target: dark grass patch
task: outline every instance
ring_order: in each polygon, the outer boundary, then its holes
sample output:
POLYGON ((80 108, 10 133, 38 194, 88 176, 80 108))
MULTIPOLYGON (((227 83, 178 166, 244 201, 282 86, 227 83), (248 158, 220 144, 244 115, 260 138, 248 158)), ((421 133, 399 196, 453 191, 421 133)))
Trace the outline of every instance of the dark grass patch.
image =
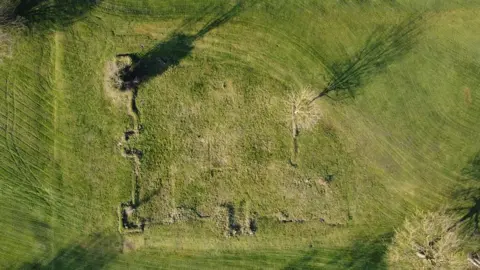
POLYGON ((65 27, 83 17, 97 5, 100 4, 101 0, 20 0, 14 11, 14 16, 23 18, 28 26, 43 30, 52 28, 65 27))
POLYGON ((458 187, 453 193, 452 195, 454 202, 457 206, 450 210, 455 212, 459 215, 459 219, 456 224, 462 226, 462 229, 467 236, 472 237, 480 237, 480 153, 477 153, 470 161, 470 162, 462 171, 464 178, 463 186, 458 187))
POLYGON ((58 251, 54 257, 45 263, 37 262, 27 263, 19 267, 19 269, 42 269, 100 269, 104 267, 118 256, 120 249, 120 242, 117 236, 113 235, 98 233, 58 251))

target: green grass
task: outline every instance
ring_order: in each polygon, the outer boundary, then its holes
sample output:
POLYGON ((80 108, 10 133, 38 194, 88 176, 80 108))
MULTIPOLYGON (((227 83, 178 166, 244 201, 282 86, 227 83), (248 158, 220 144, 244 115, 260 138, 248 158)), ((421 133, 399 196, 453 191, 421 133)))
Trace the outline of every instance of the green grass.
POLYGON ((90 13, 61 28, 18 34, 14 57, 0 66, 1 106, 0 224, 4 233, 0 235, 0 268, 27 268, 37 264, 45 268, 212 268, 359 269, 386 268, 383 256, 393 231, 414 209, 434 209, 443 205, 470 204, 454 197, 454 191, 479 187, 474 174, 463 175, 480 148, 478 140, 480 48, 478 34, 480 6, 473 1, 318 1, 246 1, 245 10, 193 42, 179 64, 141 84, 137 99, 143 132, 127 143, 143 151, 139 189, 141 216, 152 218, 154 223, 170 220, 173 213, 193 208, 212 215, 210 219, 181 220, 173 224, 147 226, 144 243, 134 252, 121 254, 122 240, 118 233, 117 207, 131 198, 132 162, 121 156, 118 143, 130 125, 126 106, 105 89, 105 65, 120 53, 145 53, 157 44, 167 41, 176 30, 192 36, 218 13, 226 12, 233 2, 201 1, 107 0, 90 13), (370 34, 398 23, 418 12, 424 12, 420 35, 408 52, 365 80, 354 98, 335 100, 324 97, 318 101, 323 117, 313 129, 299 133, 298 168, 288 163, 292 156, 291 93, 305 86, 320 90, 328 84, 325 67, 330 63, 346 61, 362 47, 370 34), (258 231, 255 236, 225 237, 225 202, 237 205, 237 216, 242 201, 247 202, 249 211, 258 215, 258 231), (291 218, 309 220, 303 224, 281 223, 276 220, 280 212, 288 213, 291 218), (317 181, 332 176, 328 190, 317 181), (187 19, 194 23, 182 26, 187 19))

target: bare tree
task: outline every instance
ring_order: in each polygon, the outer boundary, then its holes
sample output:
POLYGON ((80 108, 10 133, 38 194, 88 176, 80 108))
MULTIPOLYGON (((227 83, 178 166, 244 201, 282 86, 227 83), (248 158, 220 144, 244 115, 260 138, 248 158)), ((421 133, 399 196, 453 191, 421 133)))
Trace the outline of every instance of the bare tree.
POLYGON ((290 99, 289 101, 292 105, 291 117, 292 129, 293 148, 292 155, 290 159, 290 164, 295 167, 297 166, 296 162, 298 151, 299 151, 298 138, 301 130, 311 130, 317 123, 320 119, 322 114, 318 103, 311 102, 311 100, 315 98, 316 94, 309 87, 305 87, 300 90, 290 95, 290 99))
POLYGON ((304 87, 299 91, 291 95, 290 98, 292 105, 292 120, 295 124, 295 129, 302 130, 308 130, 312 129, 319 120, 321 116, 320 108, 318 104, 313 104, 310 102, 315 96, 315 92, 308 87, 304 87))
POLYGON ((438 212, 424 213, 417 213, 413 219, 406 220, 402 228, 396 232, 393 242, 388 251, 388 263, 391 268, 396 269, 468 269, 468 262, 466 254, 462 250, 464 239, 459 234, 455 224, 455 218, 442 211, 438 212))

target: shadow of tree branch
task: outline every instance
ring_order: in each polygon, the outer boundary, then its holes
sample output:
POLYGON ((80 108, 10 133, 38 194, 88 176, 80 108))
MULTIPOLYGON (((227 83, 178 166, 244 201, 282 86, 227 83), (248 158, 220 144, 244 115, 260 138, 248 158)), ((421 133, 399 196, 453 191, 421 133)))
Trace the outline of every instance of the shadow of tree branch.
POLYGON ((120 237, 116 235, 98 233, 61 250, 50 260, 46 262, 37 262, 24 264, 18 269, 38 269, 42 270, 53 269, 100 269, 104 267, 118 256, 120 249, 120 237))
POLYGON ((461 225, 468 235, 479 236, 480 234, 480 152, 478 152, 471 160, 467 166, 461 171, 466 181, 465 185, 459 188, 453 192, 453 198, 458 206, 449 210, 461 214, 461 218, 457 221, 456 225, 461 225))
POLYGON ((403 56, 409 52, 415 43, 422 30, 421 26, 422 16, 416 16, 410 17, 395 26, 386 28, 384 27, 378 29, 371 34, 364 43, 363 47, 352 56, 342 61, 328 63, 325 59, 324 61, 328 74, 329 80, 326 87, 312 101, 334 92, 339 93, 346 93, 353 97, 356 90, 364 85, 374 76, 380 73, 390 64, 403 56))
MULTIPOLYGON (((393 235, 392 233, 387 233, 381 235, 373 240, 364 238, 358 239, 348 248, 337 251, 338 255, 332 257, 326 264, 322 264, 321 269, 386 269, 386 265, 384 258, 387 251, 388 244, 391 240, 393 235)), ((318 269, 321 268, 314 263, 322 254, 321 250, 317 249, 312 249, 299 259, 290 263, 284 268, 285 270, 294 269, 318 269)))
MULTIPOLYGON (((206 24, 195 34, 191 35, 176 31, 165 41, 157 45, 147 52, 143 54, 139 53, 122 54, 117 56, 130 56, 133 61, 132 65, 127 67, 122 73, 121 78, 124 83, 122 87, 125 90, 135 88, 155 77, 160 76, 169 69, 176 66, 186 57, 192 53, 195 41, 202 38, 211 31, 225 24, 242 11, 244 6, 243 1, 239 1, 232 7, 228 11, 216 16, 206 24)), ((193 24, 207 17, 207 15, 188 20, 182 27, 193 24)), ((205 10, 208 12, 217 11, 216 7, 205 10)))

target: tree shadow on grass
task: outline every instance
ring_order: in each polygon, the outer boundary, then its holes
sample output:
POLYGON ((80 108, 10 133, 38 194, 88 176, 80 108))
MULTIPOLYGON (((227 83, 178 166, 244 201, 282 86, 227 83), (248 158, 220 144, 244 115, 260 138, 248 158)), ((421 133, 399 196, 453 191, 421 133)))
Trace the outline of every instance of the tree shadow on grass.
POLYGON ((318 249, 313 249, 310 251, 306 252, 306 254, 299 259, 289 264, 285 267, 283 268, 284 270, 303 269, 319 269, 316 267, 312 266, 312 264, 316 257, 320 254, 320 250, 318 249))
POLYGON ((468 231, 471 231, 471 235, 478 236, 480 235, 480 229, 479 225, 480 217, 480 189, 477 188, 474 192, 474 195, 470 194, 462 198, 466 199, 470 199, 471 205, 472 206, 455 208, 455 210, 459 211, 466 212, 457 223, 460 224, 464 223, 465 226, 468 231))
POLYGON ((357 89, 365 85, 374 76, 385 70, 388 65, 408 53, 412 48, 420 34, 422 29, 421 25, 422 17, 417 15, 406 19, 406 20, 392 27, 387 28, 383 27, 378 29, 371 34, 364 44, 362 48, 353 55, 342 61, 331 62, 323 60, 329 77, 327 85, 313 101, 332 92, 339 94, 347 93, 353 98, 357 89))
MULTIPOLYGON (((238 1, 235 5, 226 12, 216 16, 206 24, 195 34, 186 34, 182 32, 176 31, 165 41, 157 45, 145 53, 136 53, 118 54, 117 57, 127 56, 131 58, 132 64, 125 67, 120 73, 120 78, 122 82, 121 88, 123 91, 132 90, 132 97, 131 108, 136 115, 140 116, 139 110, 136 104, 136 100, 138 95, 138 90, 140 86, 155 77, 160 76, 170 69, 179 65, 182 60, 192 53, 194 46, 194 42, 199 39, 203 38, 209 32, 225 24, 240 13, 244 7, 244 1, 238 1)), ((186 22, 183 26, 193 24, 205 18, 207 16, 202 16, 186 22)), ((212 11, 217 10, 214 8, 208 10, 212 11)))
POLYGON ((313 249, 305 254, 303 257, 298 260, 291 263, 284 268, 285 270, 290 269, 388 269, 384 260, 388 245, 393 235, 392 233, 387 233, 373 240, 365 239, 357 239, 350 248, 337 251, 338 255, 334 256, 327 262, 321 266, 315 265, 315 261, 321 253, 321 250, 313 249))
POLYGON ((67 26, 85 15, 101 2, 101 0, 20 0, 14 11, 15 16, 23 18, 27 26, 36 28, 37 29, 45 30, 51 28, 62 27, 67 26))
POLYGON ((373 240, 367 239, 357 239, 349 249, 345 250, 344 254, 335 258, 330 261, 329 265, 336 265, 339 261, 342 268, 351 269, 388 269, 385 261, 385 257, 388 247, 388 245, 393 237, 393 233, 386 233, 373 240))
POLYGON ((38 269, 42 270, 59 269, 100 269, 104 267, 118 256, 120 249, 120 241, 118 235, 112 235, 96 234, 80 242, 59 251, 54 258, 46 262, 39 262, 24 264, 18 269, 38 269))
POLYGON ((480 152, 478 152, 470 161, 468 165, 462 170, 462 174, 478 182, 480 182, 480 152))
MULTIPOLYGON (((194 46, 194 42, 202 38, 212 30, 225 24, 242 11, 243 7, 243 1, 240 1, 226 12, 215 17, 201 28, 196 34, 186 34, 182 32, 176 31, 165 41, 157 45, 146 53, 140 53, 120 54, 117 56, 129 56, 133 62, 131 66, 127 66, 121 73, 121 78, 124 83, 122 87, 124 90, 137 88, 142 84, 147 82, 156 76, 160 76, 169 69, 179 65, 182 60, 192 53, 194 46)), ((206 17, 204 16, 188 22, 188 24, 192 24, 206 17)))
POLYGON ((459 206, 451 209, 450 210, 454 211, 461 215, 461 218, 457 221, 456 225, 461 225, 466 232, 467 235, 480 236, 480 152, 474 156, 466 167, 461 171, 464 177, 465 185, 457 189, 453 194, 453 198, 459 206))

